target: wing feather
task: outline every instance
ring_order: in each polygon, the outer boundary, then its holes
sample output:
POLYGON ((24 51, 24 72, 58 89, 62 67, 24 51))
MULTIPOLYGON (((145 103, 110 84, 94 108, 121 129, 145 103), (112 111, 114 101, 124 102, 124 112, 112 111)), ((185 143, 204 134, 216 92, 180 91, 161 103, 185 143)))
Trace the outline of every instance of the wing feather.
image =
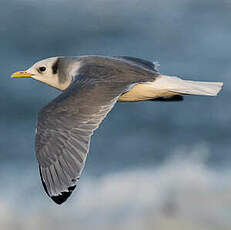
POLYGON ((36 155, 39 163, 41 179, 46 192, 56 203, 61 204, 68 198, 74 189, 77 182, 80 176, 86 161, 87 154, 89 150, 90 139, 93 132, 98 126, 117 101, 118 97, 124 89, 122 86, 120 90, 115 90, 114 95, 111 91, 109 95, 103 86, 98 89, 91 87, 90 88, 85 87, 75 86, 76 90, 67 91, 62 94, 51 103, 42 109, 38 117, 36 138, 35 142, 36 150, 36 155))

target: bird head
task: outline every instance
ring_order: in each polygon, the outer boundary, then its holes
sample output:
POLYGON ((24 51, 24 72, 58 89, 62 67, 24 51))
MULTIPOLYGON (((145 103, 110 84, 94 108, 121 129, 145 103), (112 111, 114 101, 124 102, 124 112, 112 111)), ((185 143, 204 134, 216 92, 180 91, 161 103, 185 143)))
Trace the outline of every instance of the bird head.
POLYGON ((64 71, 68 69, 68 66, 65 66, 65 58, 59 57, 51 57, 53 58, 48 58, 35 63, 33 66, 28 69, 24 71, 18 71, 12 74, 10 78, 20 78, 24 77, 27 78, 29 77, 47 84, 51 86, 60 90, 65 90, 70 85, 72 81, 72 77, 70 73, 72 73, 72 71, 64 71))

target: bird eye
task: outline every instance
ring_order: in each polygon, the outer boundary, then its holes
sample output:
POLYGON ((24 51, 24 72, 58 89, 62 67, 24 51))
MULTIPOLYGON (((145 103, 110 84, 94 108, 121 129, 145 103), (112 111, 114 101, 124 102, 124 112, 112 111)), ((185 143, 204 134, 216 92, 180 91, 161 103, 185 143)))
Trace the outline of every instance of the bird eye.
POLYGON ((46 69, 46 67, 42 66, 43 67, 39 67, 39 72, 44 72, 46 69))

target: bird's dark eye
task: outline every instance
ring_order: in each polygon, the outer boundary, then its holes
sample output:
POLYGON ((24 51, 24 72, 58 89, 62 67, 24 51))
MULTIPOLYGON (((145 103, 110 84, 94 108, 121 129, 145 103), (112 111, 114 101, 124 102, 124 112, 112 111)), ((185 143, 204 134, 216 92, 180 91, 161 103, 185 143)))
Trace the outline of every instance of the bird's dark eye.
POLYGON ((43 67, 39 67, 39 72, 44 72, 46 69, 46 67, 42 66, 43 67))

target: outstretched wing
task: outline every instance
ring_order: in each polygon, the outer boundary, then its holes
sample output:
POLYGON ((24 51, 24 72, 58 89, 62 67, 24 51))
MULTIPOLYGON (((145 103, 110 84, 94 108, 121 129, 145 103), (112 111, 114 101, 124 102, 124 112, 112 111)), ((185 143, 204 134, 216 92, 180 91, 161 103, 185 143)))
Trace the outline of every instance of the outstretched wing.
POLYGON ((68 198, 74 189, 84 167, 89 147, 91 135, 112 108, 117 100, 119 96, 124 89, 122 86, 110 87, 100 84, 100 86, 96 84, 86 84, 83 79, 83 83, 79 82, 75 84, 42 109, 38 116, 37 129, 35 144, 36 155, 39 163, 40 173, 43 185, 47 193, 56 203, 61 204, 68 198))

